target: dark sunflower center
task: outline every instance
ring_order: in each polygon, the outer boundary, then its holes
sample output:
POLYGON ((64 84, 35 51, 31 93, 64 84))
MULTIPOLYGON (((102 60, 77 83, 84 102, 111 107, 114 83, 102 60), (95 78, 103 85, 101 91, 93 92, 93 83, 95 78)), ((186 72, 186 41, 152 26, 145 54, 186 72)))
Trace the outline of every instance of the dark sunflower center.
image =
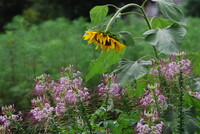
POLYGON ((97 39, 97 35, 95 35, 94 38, 99 44, 101 42, 99 41, 101 40, 97 39))
POLYGON ((110 41, 106 40, 105 45, 107 46, 111 46, 111 41, 109 40, 110 41))
MULTIPOLYGON (((111 40, 109 39, 110 40, 106 40, 105 44, 102 44, 106 46, 111 46, 111 40)), ((97 38, 97 35, 95 35, 94 38, 96 41, 96 42, 101 43, 100 39, 97 38)), ((105 35, 103 38, 107 38, 105 35)))

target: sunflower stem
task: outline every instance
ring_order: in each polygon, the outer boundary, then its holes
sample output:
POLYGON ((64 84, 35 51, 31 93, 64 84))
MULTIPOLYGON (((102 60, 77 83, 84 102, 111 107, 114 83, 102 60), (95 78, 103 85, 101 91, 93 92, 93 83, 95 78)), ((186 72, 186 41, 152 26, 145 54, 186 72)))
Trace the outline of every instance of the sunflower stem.
POLYGON ((116 8, 116 9, 120 9, 120 8, 112 4, 108 4, 105 6, 110 6, 116 8))
MULTIPOLYGON (((137 4, 133 3, 128 4, 118 9, 118 10, 110 20, 108 23, 108 25, 106 27, 105 32, 109 32, 108 31, 119 14, 125 9, 132 6, 135 7, 139 8, 140 9, 142 14, 138 13, 139 14, 144 18, 149 28, 150 31, 152 28, 149 22, 146 14, 144 10, 144 6, 148 0, 144 0, 144 1, 141 6, 137 4)), ((156 59, 159 59, 159 56, 156 48, 154 47, 156 46, 152 46, 154 51, 154 56, 155 54, 156 59)))
POLYGON ((141 6, 143 9, 144 7, 144 6, 148 0, 144 0, 144 1, 141 6))
POLYGON ((121 15, 134 14, 138 15, 142 17, 144 17, 141 13, 135 12, 124 12, 126 13, 121 13, 121 15))
MULTIPOLYGON (((141 11, 144 17, 143 17, 145 20, 148 26, 149 30, 153 29, 152 28, 149 22, 146 14, 144 10, 144 4, 145 4, 147 0, 144 2, 143 2, 142 6, 140 8, 141 11)), ((156 59, 159 59, 159 56, 156 48, 154 47, 156 46, 152 46, 154 51, 154 56, 155 54, 156 59)))
POLYGON ((128 4, 118 9, 118 10, 110 20, 105 30, 105 32, 109 32, 108 31, 115 20, 120 13, 125 9, 132 6, 136 7, 141 8, 138 4, 133 3, 129 3, 131 4, 128 4))

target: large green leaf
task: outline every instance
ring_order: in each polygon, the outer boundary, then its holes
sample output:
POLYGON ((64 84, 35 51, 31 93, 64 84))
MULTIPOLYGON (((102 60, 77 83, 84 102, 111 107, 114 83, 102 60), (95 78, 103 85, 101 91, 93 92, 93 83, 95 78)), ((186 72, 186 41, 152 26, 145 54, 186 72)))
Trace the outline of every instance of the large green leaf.
POLYGON ((193 78, 191 79, 190 80, 190 84, 191 82, 190 87, 192 90, 200 92, 200 78, 193 78))
POLYGON ((200 52, 196 52, 198 53, 190 53, 188 56, 190 61, 192 62, 193 72, 199 74, 200 76, 200 52))
POLYGON ((199 99, 193 96, 192 96, 187 92, 185 92, 184 95, 184 103, 187 109, 188 108, 192 108, 192 111, 194 114, 195 115, 198 117, 200 117, 200 106, 199 99))
POLYGON ((110 98, 106 101, 105 100, 101 107, 96 110, 91 116, 90 120, 93 125, 95 121, 97 118, 103 117, 101 116, 105 115, 105 113, 112 110, 114 106, 114 103, 112 97, 108 97, 110 98))
POLYGON ((97 25, 102 23, 104 17, 107 15, 108 11, 108 7, 104 5, 105 6, 97 6, 93 7, 90 11, 90 15, 91 21, 93 25, 97 25))
POLYGON ((156 47, 160 52, 167 54, 177 54, 179 51, 179 46, 182 41, 183 36, 186 34, 186 30, 181 26, 177 24, 176 24, 167 27, 163 29, 153 29, 148 31, 143 34, 148 36, 144 39, 152 45, 156 47))
POLYGON ((164 128, 164 133, 162 134, 172 134, 172 131, 174 131, 175 133, 176 129, 178 120, 177 119, 178 116, 177 113, 178 115, 177 110, 176 112, 173 108, 172 109, 170 105, 168 108, 168 109, 162 112, 162 118, 167 122, 165 123, 166 125, 164 128))
POLYGON ((149 65, 153 64, 150 62, 152 61, 147 61, 141 60, 133 61, 125 59, 122 59, 118 64, 117 70, 116 68, 113 72, 114 73, 118 73, 118 75, 120 80, 118 81, 122 84, 124 84, 126 82, 133 82, 131 81, 136 80, 138 79, 147 73, 149 69, 149 65))
POLYGON ((183 13, 178 7, 172 0, 153 0, 151 1, 158 2, 158 6, 163 15, 169 18, 175 22, 181 25, 186 25, 186 24, 183 13))
MULTIPOLYGON (((125 132, 123 131, 127 129, 131 126, 132 126, 137 122, 136 119, 130 117, 130 115, 124 114, 120 114, 119 117, 114 123, 113 128, 112 126, 111 131, 115 134, 121 134, 125 132)), ((133 134, 133 129, 132 132, 133 134)), ((130 129, 132 129, 131 127, 130 129)))
POLYGON ((151 22, 151 26, 153 28, 151 29, 158 28, 162 29, 173 24, 174 22, 173 21, 160 18, 156 18, 158 17, 154 18, 153 18, 151 22))
POLYGON ((121 53, 117 53, 111 50, 111 51, 104 53, 96 60, 95 61, 91 61, 89 69, 90 70, 88 74, 86 76, 86 81, 87 81, 93 77, 94 76, 98 74, 102 74, 108 71, 107 70, 107 69, 112 66, 112 65, 117 63, 121 58, 122 54, 123 55, 125 51, 125 48, 122 52, 121 50, 121 53))
POLYGON ((184 123, 184 129, 186 134, 195 134, 196 132, 200 132, 200 126, 198 124, 197 119, 195 114, 194 116, 194 110, 192 106, 191 108, 184 110, 184 117, 185 123, 184 121, 185 125, 184 123))
MULTIPOLYGON (((189 107, 191 108, 185 109, 183 110, 184 122, 184 124, 182 124, 184 128, 184 132, 186 132, 183 134, 195 134, 195 132, 199 132, 200 130, 200 126, 198 124, 196 115, 193 113, 195 112, 193 108, 194 107, 189 107)), ((165 110, 163 114, 163 118, 167 123, 165 124, 169 124, 165 126, 167 126, 175 133, 177 133, 176 128, 177 130, 178 125, 179 117, 178 119, 179 112, 177 110, 169 108, 170 109, 165 110)), ((164 134, 169 134, 165 132, 164 134)))
POLYGON ((128 46, 131 45, 135 45, 135 43, 133 37, 131 33, 127 31, 122 31, 118 33, 118 34, 120 38, 123 42, 124 44, 128 46))

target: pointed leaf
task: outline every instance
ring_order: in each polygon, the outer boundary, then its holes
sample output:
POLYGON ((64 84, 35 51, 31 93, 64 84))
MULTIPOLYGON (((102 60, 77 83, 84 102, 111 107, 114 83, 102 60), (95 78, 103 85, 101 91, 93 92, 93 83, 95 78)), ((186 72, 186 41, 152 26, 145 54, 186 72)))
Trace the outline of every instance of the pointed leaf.
POLYGON ((173 24, 174 22, 170 20, 166 20, 161 18, 153 18, 151 22, 152 29, 156 28, 160 28, 160 29, 164 28, 173 24))
POLYGON ((107 70, 107 69, 112 66, 112 65, 117 63, 121 58, 122 54, 123 55, 125 51, 125 49, 120 52, 122 53, 117 53, 111 50, 108 52, 103 53, 97 60, 93 61, 91 61, 89 69, 90 70, 88 74, 86 76, 86 81, 87 81, 93 77, 98 74, 102 74, 108 71, 107 70))
POLYGON ((104 5, 105 6, 97 6, 93 7, 90 11, 90 15, 91 21, 93 25, 97 25, 102 23, 104 17, 107 15, 108 11, 108 7, 104 5))
POLYGON ((186 31, 182 26, 176 24, 167 27, 163 29, 153 29, 148 31, 143 34, 148 36, 144 39, 152 45, 156 47, 160 52, 167 54, 177 54, 179 51, 179 46, 182 41, 183 36, 185 35, 186 31))
POLYGON ((172 0, 153 0, 151 1, 158 2, 158 7, 164 16, 165 16, 169 18, 175 22, 181 25, 186 25, 186 24, 183 13, 178 7, 172 0))
POLYGON ((135 43, 133 37, 131 33, 127 31, 122 31, 118 33, 120 38, 123 42, 124 44, 128 46, 131 45, 135 45, 135 43))
POLYGON ((120 61, 117 69, 112 72, 117 73, 118 71, 119 80, 120 78, 119 82, 122 84, 126 82, 131 82, 131 81, 139 79, 141 77, 147 73, 149 69, 149 65, 153 64, 150 62, 152 61, 137 60, 139 61, 132 61, 125 59, 124 59, 120 61))

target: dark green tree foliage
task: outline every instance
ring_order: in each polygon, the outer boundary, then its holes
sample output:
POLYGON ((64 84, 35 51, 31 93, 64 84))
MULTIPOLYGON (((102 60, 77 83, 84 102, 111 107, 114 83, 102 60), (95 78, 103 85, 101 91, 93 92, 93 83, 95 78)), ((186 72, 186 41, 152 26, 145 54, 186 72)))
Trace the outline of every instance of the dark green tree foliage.
POLYGON ((27 0, 31 2, 31 4, 30 8, 33 8, 35 11, 40 13, 41 15, 42 16, 47 19, 56 17, 61 16, 65 16, 71 19, 74 19, 81 16, 85 16, 89 17, 89 13, 90 9, 96 5, 105 5, 111 3, 116 4, 114 5, 120 6, 128 3, 133 2, 140 4, 144 1, 142 0, 125 0, 121 1, 111 0, 104 0, 98 1, 100 0, 87 1, 83 0, 79 1, 73 0, 27 0))
POLYGON ((186 10, 187 15, 196 17, 200 17, 200 0, 187 0, 185 8, 186 10))
POLYGON ((18 14, 21 14, 24 8, 27 6, 28 2, 27 0, 0 0, 0 31, 4 30, 3 29, 3 25, 4 25, 8 22, 12 20, 12 17, 18 14))
POLYGON ((42 22, 42 21, 50 19, 54 19, 58 17, 66 17, 70 19, 75 19, 81 16, 89 17, 89 10, 96 5, 101 5, 110 3, 114 3, 115 5, 120 6, 130 2, 135 2, 139 4, 141 4, 143 0, 125 0, 121 1, 111 0, 100 0, 102 1, 96 0, 89 1, 81 0, 82 1, 76 0, 27 0, 0 0, 0 31, 2 31, 5 24, 11 21, 14 16, 23 14, 24 17, 31 22, 36 23, 42 22))

